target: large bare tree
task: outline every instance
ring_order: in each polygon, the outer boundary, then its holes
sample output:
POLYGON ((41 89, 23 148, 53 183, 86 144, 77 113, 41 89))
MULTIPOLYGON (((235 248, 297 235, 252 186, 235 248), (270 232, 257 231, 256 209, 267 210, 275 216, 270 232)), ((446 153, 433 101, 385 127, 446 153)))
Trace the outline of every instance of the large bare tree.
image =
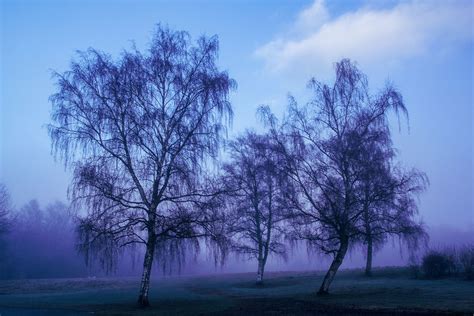
POLYGON ((260 135, 253 132, 248 132, 230 143, 228 153, 230 157, 229 161, 224 164, 223 168, 224 172, 223 176, 227 194, 228 232, 233 237, 232 250, 257 261, 257 285, 262 285, 265 267, 269 254, 275 254, 286 258, 286 248, 283 241, 285 232, 283 224, 285 217, 285 202, 283 193, 291 190, 289 184, 284 175, 279 169, 281 160, 268 134, 260 135))
POLYGON ((380 93, 374 96, 369 94, 367 78, 350 60, 345 59, 335 64, 336 79, 333 85, 327 85, 312 79, 308 85, 314 94, 311 101, 301 107, 294 99, 290 98, 289 112, 280 127, 267 107, 262 109, 267 122, 271 124, 274 137, 280 145, 280 151, 287 158, 285 165, 287 174, 297 186, 299 194, 290 197, 294 231, 294 238, 306 240, 308 245, 334 257, 324 278, 318 293, 327 294, 335 275, 343 261, 348 249, 360 240, 361 233, 360 226, 364 213, 360 191, 360 187, 365 170, 360 163, 376 163, 375 157, 365 153, 373 148, 369 144, 378 144, 383 147, 389 144, 387 113, 391 110, 406 112, 401 94, 389 84, 380 93), (362 160, 361 156, 366 156, 366 160, 362 160))
POLYGON ((230 91, 236 85, 226 72, 219 70, 216 64, 218 53, 218 37, 200 37, 194 45, 187 33, 158 26, 148 49, 142 53, 135 48, 123 52, 117 60, 104 53, 91 49, 79 53, 79 57, 71 63, 70 69, 62 73, 55 73, 57 92, 51 96, 53 123, 48 127, 54 150, 73 170, 73 181, 69 191, 75 206, 87 209, 87 214, 81 218, 80 232, 83 249, 113 258, 121 247, 133 244, 142 244, 146 247, 138 303, 147 307, 151 271, 154 257, 165 258, 168 251, 179 250, 187 239, 196 246, 196 238, 209 235, 215 215, 209 214, 206 199, 210 194, 201 176, 211 158, 216 157, 222 134, 233 112, 228 97, 230 91))

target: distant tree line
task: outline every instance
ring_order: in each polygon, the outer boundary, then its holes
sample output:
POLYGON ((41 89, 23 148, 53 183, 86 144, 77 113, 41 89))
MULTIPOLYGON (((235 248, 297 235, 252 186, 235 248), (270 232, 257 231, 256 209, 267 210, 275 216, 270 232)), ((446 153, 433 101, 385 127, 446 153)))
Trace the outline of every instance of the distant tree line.
POLYGON ((10 200, 8 191, 4 185, 0 183, 0 225, 2 229, 0 233, 0 279, 23 278, 35 278, 83 276, 87 273, 87 268, 84 264, 84 260, 77 253, 75 247, 76 241, 74 221, 68 212, 68 207, 60 202, 52 203, 42 208, 36 200, 32 200, 18 209, 14 209, 10 200))
POLYGON ((73 181, 70 189, 73 208, 81 215, 78 230, 81 251, 87 256, 101 257, 105 266, 112 265, 125 248, 142 245, 144 250, 143 270, 138 300, 140 305, 147 306, 151 271, 155 259, 163 263, 182 258, 187 249, 198 249, 201 240, 212 250, 217 262, 224 263, 228 253, 235 252, 257 261, 257 283, 263 284, 265 265, 270 255, 287 256, 286 242, 304 241, 309 248, 334 258, 317 293, 326 294, 349 249, 362 246, 367 256, 366 274, 370 276, 374 252, 392 236, 397 236, 413 250, 427 237, 422 224, 417 221, 417 197, 428 185, 426 174, 414 169, 406 169, 397 163, 387 116, 390 111, 407 116, 407 111, 400 93, 391 84, 375 95, 370 94, 366 76, 347 58, 335 64, 335 82, 329 85, 313 79, 308 83, 313 97, 302 105, 290 96, 288 110, 283 119, 278 121, 268 106, 261 106, 259 113, 268 130, 263 133, 248 131, 227 144, 222 152, 223 137, 232 115, 229 93, 236 87, 236 82, 217 66, 218 42, 216 37, 201 37, 193 45, 188 34, 158 26, 148 50, 142 53, 135 49, 124 51, 118 59, 93 49, 81 53, 66 72, 56 74, 57 92, 50 97, 53 107, 49 131, 55 153, 73 170, 73 181))
POLYGON ((0 248, 0 279, 28 279, 74 277, 89 277, 104 276, 110 273, 127 276, 137 274, 139 269, 134 266, 136 261, 135 253, 128 249, 122 261, 116 264, 112 270, 103 270, 101 258, 86 264, 85 259, 77 250, 77 237, 76 230, 78 222, 69 205, 58 201, 44 205, 33 199, 19 207, 15 207, 11 201, 9 192, 6 186, 0 183, 0 248))

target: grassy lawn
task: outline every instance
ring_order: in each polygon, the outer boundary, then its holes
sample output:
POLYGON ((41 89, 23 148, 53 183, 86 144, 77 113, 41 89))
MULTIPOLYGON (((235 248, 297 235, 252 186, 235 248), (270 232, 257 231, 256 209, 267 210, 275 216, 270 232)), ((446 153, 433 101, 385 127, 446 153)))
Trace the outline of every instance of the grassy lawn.
POLYGON ((405 268, 384 268, 375 270, 374 276, 370 278, 364 277, 361 270, 340 271, 331 288, 331 296, 317 297, 315 293, 323 277, 323 272, 286 272, 266 274, 266 282, 264 287, 255 287, 253 273, 201 276, 178 276, 156 279, 152 284, 150 299, 152 307, 148 309, 137 308, 135 304, 139 283, 138 279, 115 278, 87 279, 59 279, 0 281, 0 316, 15 315, 82 315, 91 314, 124 315, 133 314, 156 315, 235 315, 239 314, 296 315, 353 315, 382 314, 386 315, 411 314, 429 315, 436 314, 464 314, 471 315, 474 311, 474 282, 451 278, 440 280, 428 280, 412 279, 405 268))

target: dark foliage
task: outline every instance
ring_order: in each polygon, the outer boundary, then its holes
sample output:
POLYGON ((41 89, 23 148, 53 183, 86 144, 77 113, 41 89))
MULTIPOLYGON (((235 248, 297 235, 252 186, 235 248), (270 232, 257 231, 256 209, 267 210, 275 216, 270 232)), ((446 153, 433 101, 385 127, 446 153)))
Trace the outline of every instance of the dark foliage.
POLYGON ((449 247, 438 250, 431 250, 424 254, 420 268, 423 273, 423 276, 427 278, 434 279, 451 276, 461 277, 467 280, 474 280, 474 245, 466 245, 461 247, 449 247))
POLYGON ((462 272, 467 280, 474 280, 474 245, 466 245, 459 250, 458 257, 459 263, 462 270, 462 272))
POLYGON ((455 258, 451 255, 446 252, 434 251, 434 250, 429 252, 423 257, 422 264, 422 268, 425 277, 435 279, 444 277, 452 273, 455 269, 455 258))

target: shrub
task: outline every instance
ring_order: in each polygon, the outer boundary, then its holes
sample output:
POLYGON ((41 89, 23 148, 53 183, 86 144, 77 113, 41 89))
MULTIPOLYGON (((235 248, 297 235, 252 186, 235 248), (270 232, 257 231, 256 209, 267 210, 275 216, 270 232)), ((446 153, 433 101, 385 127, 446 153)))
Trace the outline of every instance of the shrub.
POLYGON ((442 252, 431 250, 423 257, 422 264, 422 269, 426 278, 440 278, 446 276, 450 274, 454 271, 455 267, 455 261, 454 256, 446 252, 442 252))
POLYGON ((468 245, 460 249, 458 258, 460 266, 461 266, 462 272, 467 279, 469 280, 473 280, 474 278, 474 245, 468 245))

